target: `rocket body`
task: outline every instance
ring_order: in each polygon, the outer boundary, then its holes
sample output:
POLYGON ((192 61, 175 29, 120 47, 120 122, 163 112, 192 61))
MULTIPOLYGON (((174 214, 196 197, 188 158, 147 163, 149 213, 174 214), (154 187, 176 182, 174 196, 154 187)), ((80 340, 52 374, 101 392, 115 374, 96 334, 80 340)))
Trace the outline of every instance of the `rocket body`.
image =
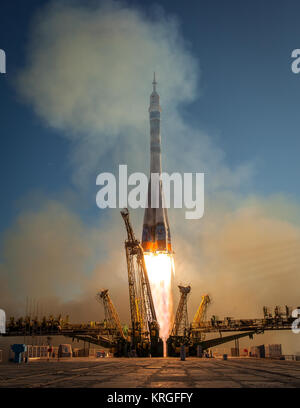
POLYGON ((142 238, 142 246, 145 252, 149 252, 158 253, 156 252, 172 253, 171 239, 168 219, 167 210, 164 206, 163 186, 160 178, 152 178, 151 175, 155 174, 160 176, 162 171, 161 164, 161 143, 160 122, 161 108, 159 102, 159 96, 156 90, 156 85, 155 76, 154 74, 153 89, 150 98, 149 116, 150 122, 150 175, 148 189, 147 208, 145 208, 142 238))

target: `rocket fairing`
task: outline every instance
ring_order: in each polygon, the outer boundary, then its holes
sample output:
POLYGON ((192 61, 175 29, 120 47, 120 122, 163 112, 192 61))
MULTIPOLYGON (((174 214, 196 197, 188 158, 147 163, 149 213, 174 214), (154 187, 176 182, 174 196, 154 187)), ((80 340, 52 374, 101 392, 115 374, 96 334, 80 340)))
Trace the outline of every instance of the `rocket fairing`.
POLYGON ((161 145, 160 120, 161 108, 159 102, 159 96, 156 90, 157 83, 155 79, 155 74, 154 72, 153 87, 153 91, 150 97, 149 117, 150 121, 150 177, 148 187, 148 195, 147 208, 145 208, 142 238, 142 246, 145 252, 154 252, 173 253, 171 243, 171 238, 167 212, 167 209, 163 206, 164 201, 162 181, 160 179, 157 187, 151 185, 151 174, 155 173, 161 175, 161 145), (158 208, 152 208, 153 202, 158 203, 154 206, 158 208), (158 197, 154 197, 156 193, 158 193, 158 197), (153 196, 151 201, 151 191, 153 196))

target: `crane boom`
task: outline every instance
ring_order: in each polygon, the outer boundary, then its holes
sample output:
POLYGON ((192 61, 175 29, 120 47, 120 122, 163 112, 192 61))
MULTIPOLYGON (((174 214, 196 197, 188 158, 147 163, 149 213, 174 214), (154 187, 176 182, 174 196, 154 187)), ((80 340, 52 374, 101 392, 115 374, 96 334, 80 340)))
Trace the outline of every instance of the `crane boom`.
POLYGON ((127 232, 127 239, 125 243, 125 246, 127 258, 128 274, 130 290, 130 296, 132 307, 132 320, 136 321, 138 313, 134 304, 138 296, 138 283, 140 283, 141 294, 140 294, 144 304, 144 310, 146 314, 147 321, 152 322, 157 320, 150 284, 145 263, 143 249, 139 242, 136 238, 129 218, 129 212, 127 208, 121 211, 127 232), (133 260, 135 256, 138 272, 138 276, 134 276, 134 269, 133 260))
POLYGON ((149 280, 144 258, 144 252, 139 240, 136 239, 129 217, 129 213, 128 209, 122 209, 121 214, 124 221, 127 233, 127 238, 125 241, 125 246, 127 265, 129 292, 131 320, 133 336, 133 346, 137 348, 141 348, 143 343, 147 349, 149 345, 153 353, 160 353, 157 348, 160 348, 159 329, 149 280))
POLYGON ((190 286, 185 286, 187 287, 181 286, 179 284, 178 288, 179 288, 181 294, 179 303, 177 308, 174 322, 171 334, 173 336, 185 335, 185 332, 188 328, 188 323, 187 302, 187 297, 190 292, 191 288, 190 286))
POLYGON ((115 331, 115 335, 121 337, 125 340, 125 336, 120 322, 119 316, 116 310, 108 293, 108 289, 105 289, 96 294, 96 298, 99 302, 103 303, 105 315, 105 318, 108 323, 108 328, 113 330, 115 331))
POLYGON ((206 294, 202 296, 202 299, 197 311, 194 317, 192 324, 193 325, 197 324, 198 325, 202 322, 203 322, 206 316, 206 314, 207 308, 211 301, 210 296, 206 294))

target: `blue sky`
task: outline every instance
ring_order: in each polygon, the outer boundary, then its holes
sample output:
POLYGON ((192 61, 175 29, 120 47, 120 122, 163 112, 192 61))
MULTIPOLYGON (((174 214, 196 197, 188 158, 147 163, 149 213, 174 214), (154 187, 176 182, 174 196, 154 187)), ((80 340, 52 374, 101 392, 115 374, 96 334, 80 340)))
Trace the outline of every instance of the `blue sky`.
MULTIPOLYGON (((298 126, 300 77, 291 72, 291 51, 299 46, 299 30, 298 17, 300 9, 299 2, 262 1, 218 1, 189 2, 184 8, 181 1, 162 1, 154 3, 161 5, 167 14, 178 18, 182 35, 187 42, 191 53, 199 62, 201 73, 201 85, 198 99, 182 108, 185 118, 196 127, 208 132, 211 138, 225 153, 225 161, 234 166, 248 160, 256 160, 256 174, 248 191, 265 195, 281 192, 299 197, 299 153, 300 147, 298 126)), ((72 188, 71 173, 68 157, 71 142, 61 137, 60 132, 52 129, 40 120, 30 107, 22 102, 14 87, 15 75, 24 67, 30 26, 34 13, 46 2, 30 0, 30 2, 2 3, 0 17, 0 47, 5 50, 7 57, 7 74, 0 77, 1 153, 0 167, 1 173, 1 205, 0 226, 1 230, 8 226, 18 210, 18 201, 30 191, 41 190, 48 194, 56 195, 65 189, 72 188)), ((129 2, 129 6, 136 4, 150 14, 153 10, 153 2, 129 2)), ((95 212, 94 203, 91 199, 91 206, 86 211, 95 212)))

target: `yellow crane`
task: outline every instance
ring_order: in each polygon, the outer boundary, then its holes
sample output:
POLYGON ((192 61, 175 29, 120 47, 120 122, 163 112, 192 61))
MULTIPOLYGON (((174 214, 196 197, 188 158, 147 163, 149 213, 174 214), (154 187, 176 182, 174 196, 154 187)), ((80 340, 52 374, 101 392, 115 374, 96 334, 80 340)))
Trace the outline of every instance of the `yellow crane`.
POLYGON ((131 347, 140 356, 147 356, 151 354, 153 356, 162 356, 163 352, 163 344, 159 336, 159 325, 157 319, 149 280, 144 258, 144 252, 139 240, 135 236, 129 217, 129 213, 128 209, 122 209, 121 214, 124 221, 127 233, 127 238, 125 241, 125 247, 129 289, 129 294, 131 321, 131 347))
POLYGON ((125 341, 125 337, 120 321, 119 316, 108 293, 108 289, 104 289, 97 293, 96 298, 97 300, 103 304, 104 308, 105 318, 106 323, 107 321, 107 329, 116 337, 123 338, 125 341))
POLYGON ((192 324, 192 328, 198 328, 205 319, 206 317, 207 308, 211 301, 211 300, 208 294, 203 294, 202 297, 200 304, 196 313, 193 320, 192 324))
POLYGON ((208 306, 211 302, 211 300, 208 294, 203 294, 202 297, 201 301, 193 320, 191 326, 191 339, 193 343, 199 343, 199 342, 204 340, 205 338, 205 333, 204 333, 202 328, 201 327, 204 322, 205 322, 206 318, 206 314, 208 306))

